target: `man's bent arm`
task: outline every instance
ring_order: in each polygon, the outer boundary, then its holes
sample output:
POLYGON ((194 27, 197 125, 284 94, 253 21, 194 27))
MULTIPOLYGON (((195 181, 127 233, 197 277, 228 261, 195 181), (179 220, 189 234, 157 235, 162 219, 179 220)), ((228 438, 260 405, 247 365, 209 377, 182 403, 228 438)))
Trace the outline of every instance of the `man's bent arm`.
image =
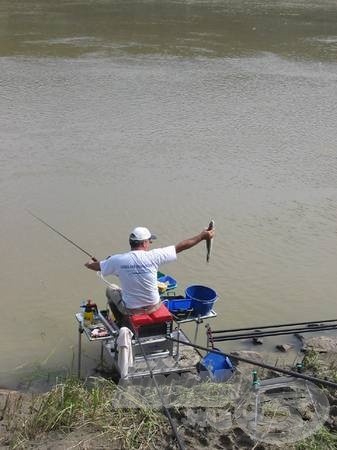
POLYGON ((85 267, 87 267, 89 269, 96 271, 96 272, 101 270, 100 266, 100 262, 95 259, 91 259, 91 260, 86 263, 85 262, 85 267))

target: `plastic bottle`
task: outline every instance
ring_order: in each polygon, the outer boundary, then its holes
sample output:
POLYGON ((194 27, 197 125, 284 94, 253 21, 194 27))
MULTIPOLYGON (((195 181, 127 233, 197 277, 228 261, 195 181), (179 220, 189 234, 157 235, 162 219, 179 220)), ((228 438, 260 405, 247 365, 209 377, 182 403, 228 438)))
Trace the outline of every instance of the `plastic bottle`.
POLYGON ((98 311, 97 304, 95 302, 91 301, 91 306, 93 311, 94 317, 95 318, 96 316, 96 319, 98 315, 98 311))
POLYGON ((298 373, 302 373, 303 371, 303 364, 299 362, 296 364, 296 370, 298 373))
POLYGON ((260 383, 259 379, 258 378, 257 372, 255 369, 252 373, 253 377, 253 381, 252 384, 253 388, 257 389, 260 383))
POLYGON ((93 322, 94 316, 94 309, 91 300, 88 300, 85 306, 85 308, 83 316, 84 321, 89 324, 93 322))

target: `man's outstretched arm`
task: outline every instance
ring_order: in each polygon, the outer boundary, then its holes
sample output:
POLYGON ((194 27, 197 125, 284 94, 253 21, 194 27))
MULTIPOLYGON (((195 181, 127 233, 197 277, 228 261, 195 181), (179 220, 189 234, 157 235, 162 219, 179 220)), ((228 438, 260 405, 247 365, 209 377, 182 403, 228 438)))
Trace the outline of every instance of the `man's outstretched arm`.
POLYGON ((193 247, 199 243, 204 240, 211 240, 214 236, 215 232, 214 228, 213 230, 203 230, 202 232, 195 236, 182 241, 175 246, 176 252, 177 253, 179 253, 183 251, 193 247))

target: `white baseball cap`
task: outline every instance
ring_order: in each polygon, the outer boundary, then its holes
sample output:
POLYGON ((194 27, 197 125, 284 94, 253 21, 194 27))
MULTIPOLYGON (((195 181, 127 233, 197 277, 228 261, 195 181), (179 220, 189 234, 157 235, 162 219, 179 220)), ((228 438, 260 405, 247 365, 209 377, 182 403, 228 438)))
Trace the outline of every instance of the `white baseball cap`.
POLYGON ((139 241, 152 240, 157 239, 157 236, 152 234, 151 233, 148 228, 144 227, 136 227, 131 233, 129 237, 130 240, 135 241, 139 241))

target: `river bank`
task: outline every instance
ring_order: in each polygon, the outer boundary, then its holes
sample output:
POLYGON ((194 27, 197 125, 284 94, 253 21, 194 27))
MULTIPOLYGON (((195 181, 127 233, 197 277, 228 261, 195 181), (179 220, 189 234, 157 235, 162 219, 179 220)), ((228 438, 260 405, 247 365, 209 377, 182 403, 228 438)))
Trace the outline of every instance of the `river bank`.
MULTIPOLYGON (((51 390, 43 394, 36 394, 4 390, 0 390, 0 448, 5 449, 95 449, 173 449, 178 448, 177 440, 167 419, 161 410, 158 401, 151 404, 151 396, 157 397, 149 383, 143 386, 117 385, 109 380, 98 377, 92 377, 84 381, 69 377, 55 385, 51 390)), ((241 374, 240 385, 236 381, 223 384, 211 382, 197 385, 190 380, 177 390, 177 383, 171 381, 169 386, 170 394, 169 410, 175 424, 178 436, 184 447, 198 449, 211 448, 239 450, 270 450, 275 448, 301 450, 332 450, 337 448, 337 390, 332 387, 328 388, 321 386, 319 390, 328 401, 327 416, 316 414, 316 419, 310 404, 302 413, 303 423, 307 422, 312 429, 304 439, 297 439, 295 435, 288 434, 291 442, 268 442, 268 433, 264 442, 256 440, 243 428, 236 412, 242 399, 240 391, 243 385, 249 378, 253 367, 248 364, 239 363, 238 370, 241 374)), ((326 350, 327 338, 315 338, 314 345, 320 350, 318 351, 309 346, 304 354, 301 373, 337 383, 337 369, 336 354, 333 349, 326 350)), ((291 420, 283 408, 273 411, 273 418, 280 423, 286 419, 291 420)), ((257 371, 261 380, 275 378, 279 375, 269 371, 257 371)), ((259 354, 251 352, 253 359, 259 359, 259 354)), ((169 387, 161 386, 162 394, 169 387)), ((297 427, 293 426, 294 434, 297 427)), ((296 407, 301 412, 301 406, 296 407)), ((330 338, 329 345, 333 344, 330 338)))

